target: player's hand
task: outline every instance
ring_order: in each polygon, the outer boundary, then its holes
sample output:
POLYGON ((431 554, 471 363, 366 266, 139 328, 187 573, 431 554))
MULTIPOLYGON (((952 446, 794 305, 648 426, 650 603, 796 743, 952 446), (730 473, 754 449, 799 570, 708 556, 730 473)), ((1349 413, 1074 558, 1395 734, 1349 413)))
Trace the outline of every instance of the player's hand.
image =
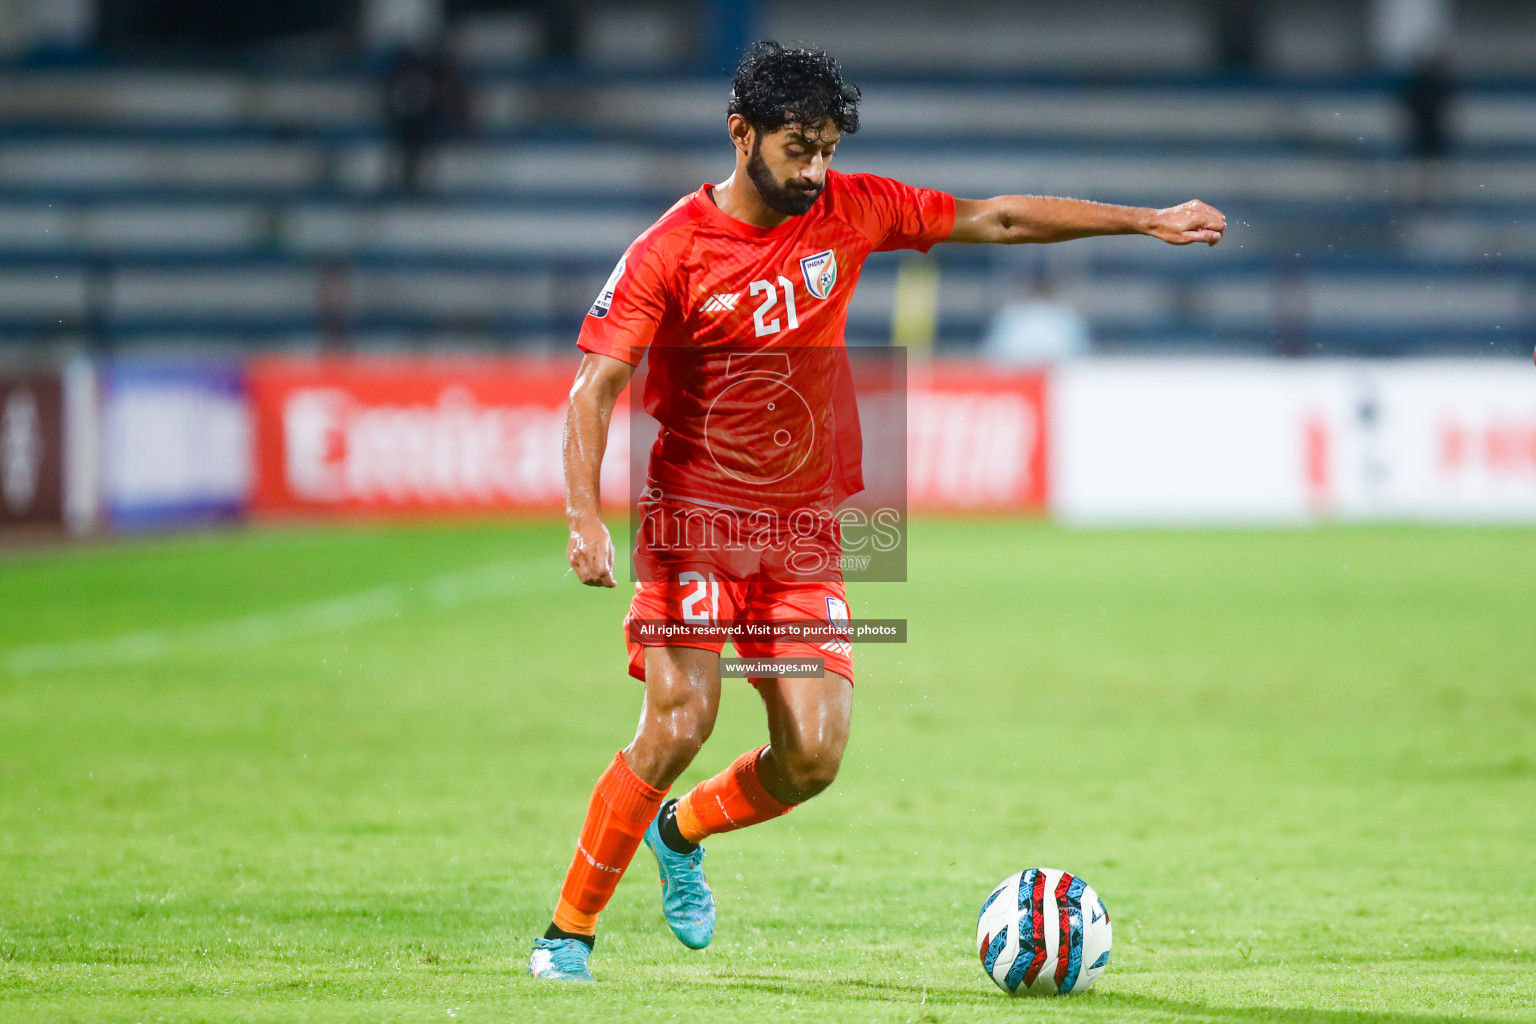
POLYGON ((1147 229, 1148 234, 1174 245, 1185 245, 1198 242, 1214 245, 1222 239, 1226 224, 1224 214, 1200 200, 1191 200, 1176 206, 1156 211, 1147 229))
POLYGON ((615 557, 615 550, 609 532, 600 518, 595 515, 586 515, 572 522, 568 543, 568 562, 584 585, 612 588, 617 586, 612 574, 615 557))

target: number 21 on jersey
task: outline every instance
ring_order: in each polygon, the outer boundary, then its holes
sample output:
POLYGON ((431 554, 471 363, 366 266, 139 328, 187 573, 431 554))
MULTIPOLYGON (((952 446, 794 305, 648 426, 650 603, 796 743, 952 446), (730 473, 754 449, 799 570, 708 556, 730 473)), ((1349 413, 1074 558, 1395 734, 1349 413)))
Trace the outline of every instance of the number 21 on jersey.
POLYGON ((755 335, 759 337, 777 333, 784 329, 779 315, 770 320, 764 318, 777 305, 781 288, 785 307, 788 330, 799 327, 796 307, 793 281, 783 276, 778 276, 776 284, 767 280, 754 281, 750 286, 750 295, 754 297, 764 293, 765 298, 754 310, 755 335))

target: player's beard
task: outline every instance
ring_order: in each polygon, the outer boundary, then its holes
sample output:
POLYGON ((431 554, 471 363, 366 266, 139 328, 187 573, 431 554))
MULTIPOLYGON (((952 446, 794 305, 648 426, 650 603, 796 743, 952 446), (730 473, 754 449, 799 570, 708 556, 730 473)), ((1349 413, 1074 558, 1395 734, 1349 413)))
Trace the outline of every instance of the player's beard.
POLYGON ((755 142, 747 167, 747 173, 765 205, 776 212, 791 216, 801 215, 809 211, 823 190, 824 184, 809 188, 780 183, 774 179, 761 154, 761 136, 755 142))

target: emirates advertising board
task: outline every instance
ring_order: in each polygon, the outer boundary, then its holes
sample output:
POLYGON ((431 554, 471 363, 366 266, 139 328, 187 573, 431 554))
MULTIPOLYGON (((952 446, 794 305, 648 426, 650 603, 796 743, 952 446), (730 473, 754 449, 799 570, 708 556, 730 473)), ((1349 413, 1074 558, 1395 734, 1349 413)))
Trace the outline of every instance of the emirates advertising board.
MULTIPOLYGON (((251 361, 245 374, 256 438, 252 510, 262 515, 399 515, 558 511, 565 500, 561 445, 566 405, 578 362, 574 359, 513 357, 470 359, 265 357, 251 361)), ((907 375, 903 361, 860 359, 856 354, 866 502, 898 500, 919 510, 1044 512, 1047 498, 1045 377, 1042 373, 992 370, 969 364, 924 367, 907 375)), ((655 429, 629 421, 630 402, 621 400, 614 412, 602 472, 604 506, 622 510, 630 498, 631 456, 643 472, 655 429)), ((643 374, 630 393, 643 395, 643 374)))
MULTIPOLYGON (((254 411, 257 460, 252 506, 257 513, 395 515, 550 511, 562 507, 564 490, 560 447, 565 409, 576 366, 572 360, 343 358, 306 360, 273 357, 252 361, 247 379, 254 411)), ((605 497, 621 503, 626 487, 625 429, 614 429, 604 465, 605 497)))
POLYGON ((933 362, 914 365, 909 371, 906 410, 907 483, 911 503, 916 510, 1044 514, 1048 509, 1051 487, 1049 460, 1051 420, 1049 377, 1045 371, 1002 368, 971 362, 933 362))

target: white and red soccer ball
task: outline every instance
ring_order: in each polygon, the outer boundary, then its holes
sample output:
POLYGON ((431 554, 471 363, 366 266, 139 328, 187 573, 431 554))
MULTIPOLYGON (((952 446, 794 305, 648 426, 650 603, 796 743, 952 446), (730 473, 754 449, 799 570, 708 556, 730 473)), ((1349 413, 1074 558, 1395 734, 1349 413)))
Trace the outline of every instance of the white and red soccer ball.
POLYGON ((1095 891, 1080 878, 1059 869, 1031 868, 1010 876, 995 888, 982 906, 977 925, 977 946, 984 972, 1002 989, 1012 995, 1041 994, 1077 994, 1089 989, 1110 962, 1112 931, 1107 910, 1095 891))

